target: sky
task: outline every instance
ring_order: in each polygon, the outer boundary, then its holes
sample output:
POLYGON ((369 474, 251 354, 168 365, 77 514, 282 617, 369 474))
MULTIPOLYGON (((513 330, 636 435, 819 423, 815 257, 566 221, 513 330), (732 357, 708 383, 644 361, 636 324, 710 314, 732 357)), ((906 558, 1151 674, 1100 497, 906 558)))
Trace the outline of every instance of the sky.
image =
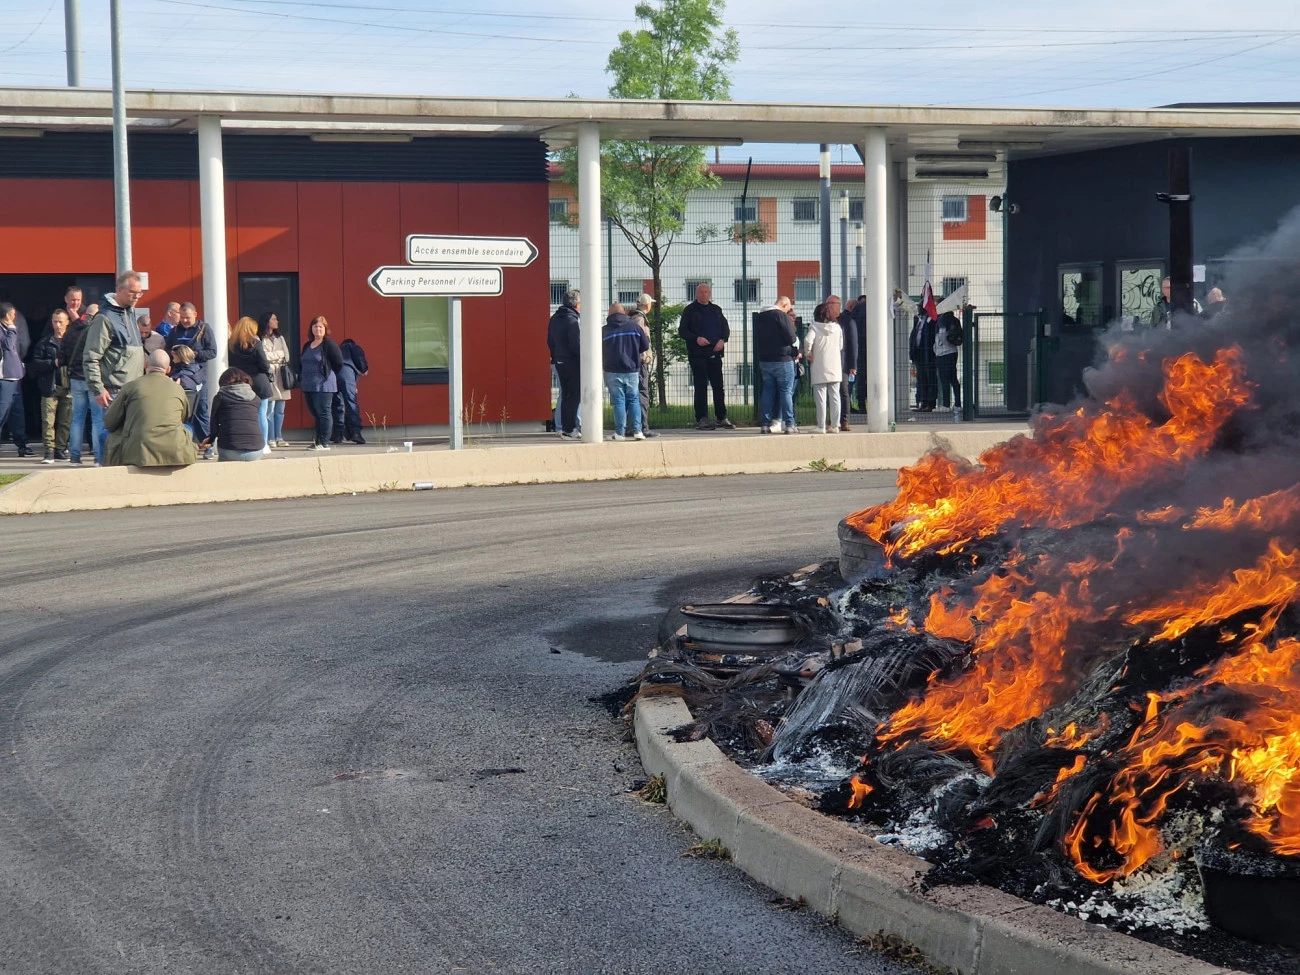
MULTIPOLYGON (((733 99, 754 101, 974 106, 1139 107, 1191 101, 1300 101, 1300 6, 1292 0, 1243 0, 1235 4, 1197 0, 1098 0, 1073 4, 1028 0, 977 3, 933 0, 924 6, 874 0, 730 0, 724 19, 740 33, 740 59, 733 69, 733 99)), ((620 30, 635 27, 634 0, 399 0, 124 0, 127 88, 398 94, 603 97, 610 82, 603 69, 620 30)), ((0 86, 58 86, 66 83, 63 0, 0 0, 0 86)), ((81 0, 85 85, 109 86, 108 0, 81 0)), ((805 152, 771 148, 758 156, 804 158, 805 152)), ((751 154, 744 148, 726 153, 734 158, 751 154)))

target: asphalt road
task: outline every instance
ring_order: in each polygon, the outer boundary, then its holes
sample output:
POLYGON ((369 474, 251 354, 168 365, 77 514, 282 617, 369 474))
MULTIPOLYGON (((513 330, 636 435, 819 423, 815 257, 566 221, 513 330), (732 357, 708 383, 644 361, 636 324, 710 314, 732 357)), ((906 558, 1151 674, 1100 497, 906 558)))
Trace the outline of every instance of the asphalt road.
POLYGON ((772 895, 728 865, 680 857, 695 839, 665 811, 627 793, 642 772, 623 725, 593 698, 619 687, 682 601, 727 597, 763 574, 784 572, 834 554, 836 521, 846 513, 892 495, 892 476, 873 474, 796 475, 516 487, 0 519, 0 549, 6 562, 0 644, 0 971, 19 973, 616 973, 881 973, 907 970, 866 953, 838 929, 768 904, 772 895))

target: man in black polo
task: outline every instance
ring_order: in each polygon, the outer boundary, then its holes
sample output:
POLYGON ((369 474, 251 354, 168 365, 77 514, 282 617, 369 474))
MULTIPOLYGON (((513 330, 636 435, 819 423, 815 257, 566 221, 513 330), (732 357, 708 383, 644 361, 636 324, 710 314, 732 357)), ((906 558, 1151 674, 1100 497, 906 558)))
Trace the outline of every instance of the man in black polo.
POLYGON ((679 333, 686 344, 694 385, 694 404, 697 430, 713 430, 715 425, 708 420, 708 389, 712 386, 716 426, 732 430, 736 426, 727 418, 722 363, 725 346, 729 338, 729 324, 720 307, 711 302, 711 285, 702 283, 696 287, 696 300, 687 305, 680 316, 679 333))

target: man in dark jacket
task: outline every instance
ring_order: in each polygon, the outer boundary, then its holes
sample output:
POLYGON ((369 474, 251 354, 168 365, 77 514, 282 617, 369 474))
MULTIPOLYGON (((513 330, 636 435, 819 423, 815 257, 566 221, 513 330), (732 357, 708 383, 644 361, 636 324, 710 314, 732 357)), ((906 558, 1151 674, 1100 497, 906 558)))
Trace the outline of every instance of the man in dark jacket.
POLYGON ((841 325, 842 339, 842 354, 840 392, 841 406, 840 414, 841 418, 840 431, 847 432, 851 430, 849 419, 851 392, 856 381, 859 339, 855 320, 850 312, 841 310, 841 299, 835 295, 831 295, 826 298, 826 316, 829 321, 836 321, 841 325))
POLYGON ((639 373, 642 354, 650 349, 647 334, 626 314, 622 304, 614 303, 610 308, 606 324, 602 331, 602 361, 605 380, 613 409, 615 431, 613 437, 616 442, 628 439, 646 440, 641 428, 641 411, 639 395, 639 373))
POLYGON ((857 412, 866 413, 866 300, 865 295, 859 295, 851 312, 855 324, 858 343, 856 366, 855 393, 857 412))
POLYGON ((774 305, 764 309, 754 317, 754 340, 762 381, 761 404, 762 414, 760 427, 761 433, 767 434, 773 431, 797 432, 793 402, 795 379, 795 363, 801 356, 789 297, 781 296, 774 305), (779 413, 774 419, 774 410, 779 413))
POLYGON ((916 316, 909 340, 909 357, 915 368, 917 380, 916 405, 913 410, 917 412, 934 412, 938 396, 938 384, 937 369, 934 347, 936 323, 922 309, 916 316))
POLYGON ((548 324, 547 339, 552 366, 559 386, 555 415, 555 425, 562 439, 579 440, 579 416, 581 381, 581 346, 580 323, 581 297, 579 290, 571 290, 565 293, 563 302, 551 317, 548 324))
POLYGON ((21 338, 17 326, 17 310, 10 302, 0 301, 0 430, 8 427, 20 457, 28 456, 25 415, 20 386, 25 373, 21 348, 21 338))
POLYGON ((708 418, 708 389, 712 386, 716 425, 732 430, 736 427, 727 417, 722 362, 726 343, 729 339, 729 324, 720 307, 711 302, 711 285, 699 284, 696 289, 696 300, 687 305, 680 316, 679 332, 687 347, 688 359, 694 382, 694 404, 697 430, 710 430, 716 427, 708 418))
POLYGON ((343 366, 338 375, 338 390, 335 396, 333 407, 334 435, 331 442, 340 443, 345 439, 356 444, 366 443, 362 434, 362 419, 359 407, 357 384, 359 377, 368 374, 368 363, 363 348, 349 337, 340 344, 343 366))
MULTIPOLYGON (((86 433, 86 427, 90 420, 90 396, 83 369, 83 357, 86 331, 90 320, 82 314, 72 319, 60 345, 60 360, 66 364, 71 398, 71 412, 68 444, 70 463, 75 466, 80 464, 86 433)), ((76 303, 77 312, 82 309, 79 291, 76 303)), ((74 305, 70 296, 67 301, 70 310, 74 305)))
POLYGON ((67 382, 67 371, 61 356, 61 346, 69 325, 69 314, 63 309, 56 309, 51 316, 49 329, 33 348, 30 358, 30 369, 35 378, 42 408, 42 429, 45 449, 43 463, 51 464, 58 460, 66 460, 70 429, 71 409, 71 394, 67 382))
POLYGON ((196 306, 190 302, 181 304, 178 322, 167 337, 166 351, 170 353, 178 345, 188 345, 194 354, 195 362, 199 364, 204 378, 203 384, 198 391, 192 423, 196 441, 201 442, 209 438, 209 419, 210 407, 207 387, 209 380, 206 373, 207 363, 216 357, 217 350, 210 326, 205 322, 198 319, 196 306))

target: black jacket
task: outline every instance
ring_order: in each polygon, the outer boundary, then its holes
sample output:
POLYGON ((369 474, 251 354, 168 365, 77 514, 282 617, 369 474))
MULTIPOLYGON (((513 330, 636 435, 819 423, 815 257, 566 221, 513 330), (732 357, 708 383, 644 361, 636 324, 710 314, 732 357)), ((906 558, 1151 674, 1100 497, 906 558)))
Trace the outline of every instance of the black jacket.
POLYGON ((866 364, 866 300, 860 300, 851 314, 856 327, 857 349, 857 363, 856 368, 861 372, 865 372, 866 364))
POLYGON ((82 318, 70 324, 62 340, 60 347, 59 359, 68 365, 68 373, 69 379, 84 380, 83 357, 86 331, 89 323, 88 319, 82 318))
MULTIPOLYGON (((322 360, 329 368, 330 372, 339 373, 343 367, 343 357, 339 345, 327 336, 325 336, 321 346, 322 360)), ((312 343, 309 339, 303 346, 301 352, 305 353, 312 343)))
POLYGON ((614 314, 609 316, 602 332, 602 362, 604 373, 639 373, 642 353, 649 350, 649 341, 641 327, 625 314, 614 314))
POLYGON ((194 353, 196 362, 201 363, 207 362, 216 357, 216 347, 211 328, 206 322, 196 321, 195 325, 188 329, 178 325, 173 328, 166 339, 166 349, 169 353, 178 344, 189 345, 194 353))
POLYGON ((221 387, 212 402, 209 428, 212 441, 220 448, 244 452, 263 449, 265 442, 262 436, 259 418, 259 396, 245 384, 239 383, 221 387))
POLYGON ((340 346, 340 350, 343 360, 343 369, 339 377, 347 382, 355 384, 357 378, 368 372, 369 365, 363 348, 352 339, 348 337, 340 346))
POLYGON ((552 363, 579 362, 581 358, 580 314, 574 309, 562 304, 551 317, 548 324, 547 341, 552 363))
POLYGON ((794 323, 786 313, 775 307, 770 307, 756 314, 754 321, 754 339, 756 353, 760 362, 772 362, 793 361, 798 352, 798 337, 794 323))
POLYGON ((228 365, 233 368, 237 368, 248 374, 252 380, 252 389, 261 400, 273 398, 274 392, 269 361, 261 341, 257 340, 247 350, 233 343, 228 350, 228 365))
POLYGON ((716 354, 712 348, 719 340, 726 342, 729 338, 729 324, 720 307, 714 303, 703 305, 696 301, 692 301, 683 310, 679 326, 679 333, 687 345, 689 358, 707 358, 716 354), (698 342, 699 337, 707 340, 707 345, 701 346, 698 342))
POLYGON ((40 397, 51 397, 55 395, 55 388, 60 385, 59 366, 61 341, 51 332, 47 332, 32 349, 29 361, 30 372, 35 378, 40 397))
POLYGON ((909 336, 909 360, 918 364, 933 364, 935 360, 934 345, 936 323, 923 314, 918 314, 914 320, 913 328, 909 336))
POLYGON ((859 347, 861 338, 858 330, 856 321, 852 313, 844 312, 839 316, 838 321, 841 326, 843 338, 842 351, 842 363, 843 377, 847 379, 849 370, 857 371, 858 367, 859 347))

